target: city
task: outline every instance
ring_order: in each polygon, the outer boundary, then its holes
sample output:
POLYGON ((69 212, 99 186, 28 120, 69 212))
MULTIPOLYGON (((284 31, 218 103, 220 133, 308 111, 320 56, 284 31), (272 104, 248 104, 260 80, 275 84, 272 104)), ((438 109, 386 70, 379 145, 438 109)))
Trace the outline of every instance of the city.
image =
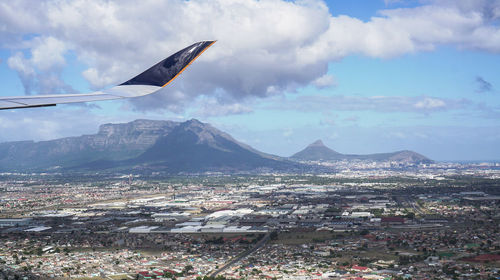
POLYGON ((325 175, 291 175, 287 174, 233 175, 212 174, 168 177, 116 174, 82 174, 78 175, 1 173, 0 220, 0 258, 2 275, 7 278, 24 277, 31 279, 57 278, 88 279, 197 279, 201 278, 236 279, 439 279, 494 279, 500 268, 500 243, 498 227, 500 200, 500 171, 496 164, 437 164, 429 168, 410 171, 379 169, 360 169, 325 175))

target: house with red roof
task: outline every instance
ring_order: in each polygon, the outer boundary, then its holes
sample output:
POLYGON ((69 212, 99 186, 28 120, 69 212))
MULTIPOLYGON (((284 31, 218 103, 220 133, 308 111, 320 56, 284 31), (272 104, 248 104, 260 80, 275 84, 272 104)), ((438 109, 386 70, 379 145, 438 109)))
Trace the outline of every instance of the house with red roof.
POLYGON ((355 265, 354 264, 351 268, 352 271, 361 272, 370 272, 373 270, 368 267, 361 266, 355 265))

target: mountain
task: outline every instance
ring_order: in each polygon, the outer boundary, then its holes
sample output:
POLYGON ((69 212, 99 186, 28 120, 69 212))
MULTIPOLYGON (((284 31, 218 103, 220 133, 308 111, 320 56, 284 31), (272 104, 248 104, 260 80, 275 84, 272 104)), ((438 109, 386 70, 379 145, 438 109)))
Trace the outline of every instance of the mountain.
POLYGON ((338 159, 338 158, 343 155, 325 146, 321 140, 317 140, 311 144, 301 151, 291 156, 292 159, 307 161, 319 161, 324 160, 322 161, 334 160, 338 159))
POLYGON ((48 141, 35 142, 31 141, 14 142, 0 143, 0 170, 25 169, 41 169, 59 166, 68 167, 80 165, 85 162, 100 160, 121 160, 134 157, 139 155, 154 144, 158 138, 168 134, 178 123, 170 121, 161 121, 137 120, 132 122, 123 124, 105 124, 100 126, 97 134, 91 135, 85 135, 77 137, 71 137, 48 141))
POLYGON ((432 163, 433 161, 426 157, 415 152, 406 150, 389 153, 382 153, 362 155, 348 154, 341 154, 325 146, 321 140, 317 140, 301 151, 291 156, 290 159, 298 161, 337 161, 344 160, 375 161, 381 162, 385 161, 411 164, 422 163, 432 163))
POLYGON ((146 165, 156 169, 168 170, 178 172, 214 171, 235 172, 245 170, 254 170, 264 168, 276 170, 291 168, 297 164, 282 159, 278 160, 273 157, 257 151, 250 147, 237 141, 227 134, 209 125, 194 119, 189 121, 182 123, 176 127, 167 135, 158 139, 155 144, 138 157, 127 162, 128 165, 146 165))
POLYGON ((193 119, 185 122, 138 120, 123 124, 107 124, 100 126, 98 133, 93 135, 85 135, 78 137, 71 137, 48 141, 35 142, 31 141, 0 143, 0 171, 23 170, 45 170, 59 168, 74 170, 132 169, 141 170, 158 170, 170 172, 192 172, 215 171, 233 172, 263 169, 272 170, 288 170, 299 167, 297 163, 275 156, 265 154, 237 141, 227 134, 209 125, 193 119))
POLYGON ((402 163, 432 162, 427 158, 412 151, 402 151, 393 153, 364 155, 345 155, 329 149, 319 140, 313 143, 300 152, 289 158, 283 158, 258 151, 247 145, 237 141, 228 134, 221 131, 208 124, 194 119, 185 122, 138 120, 122 124, 105 124, 100 126, 97 134, 79 136, 39 142, 27 141, 0 143, 0 171, 36 171, 59 170, 71 171, 88 170, 94 171, 105 170, 135 171, 177 173, 223 172, 227 173, 238 172, 269 172, 276 171, 291 172, 331 172, 327 167, 304 164, 305 161, 369 160, 374 161, 396 161, 402 163))

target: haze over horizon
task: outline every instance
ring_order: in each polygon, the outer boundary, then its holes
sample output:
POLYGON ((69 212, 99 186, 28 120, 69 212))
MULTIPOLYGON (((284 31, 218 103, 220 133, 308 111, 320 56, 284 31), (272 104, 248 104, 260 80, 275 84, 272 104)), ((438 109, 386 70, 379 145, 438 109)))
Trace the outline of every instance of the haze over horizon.
POLYGON ((213 125, 261 151, 288 157, 318 139, 334 150, 348 154, 363 154, 404 150, 413 150, 435 160, 500 160, 500 100, 498 67, 500 63, 500 0, 459 1, 440 0, 320 1, 250 1, 246 0, 188 1, 142 1, 140 7, 133 1, 19 1, 0 4, 0 96, 89 92, 121 83, 174 52, 197 41, 214 39, 218 42, 168 87, 154 95, 127 101, 114 101, 33 109, 0 111, 0 142, 26 140, 44 140, 95 133, 102 123, 123 123, 137 119, 185 120, 195 118, 213 125))

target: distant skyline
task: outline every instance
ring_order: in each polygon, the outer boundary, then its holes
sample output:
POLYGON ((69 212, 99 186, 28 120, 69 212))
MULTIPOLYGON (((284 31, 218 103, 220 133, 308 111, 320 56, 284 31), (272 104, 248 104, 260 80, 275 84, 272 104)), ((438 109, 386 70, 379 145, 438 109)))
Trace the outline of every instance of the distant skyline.
POLYGON ((0 5, 0 96, 89 92, 121 83, 157 61, 194 42, 205 40, 219 40, 174 82, 157 94, 128 101, 111 101, 33 109, 0 111, 0 141, 44 140, 95 133, 102 123, 122 123, 137 119, 159 119, 179 121, 194 118, 207 122, 261 151, 288 157, 319 138, 333 150, 347 154, 379 153, 400 150, 413 150, 435 160, 500 160, 500 0, 387 0, 279 1, 225 0, 203 1, 155 0, 135 1, 26 1, 6 2, 0 5))

